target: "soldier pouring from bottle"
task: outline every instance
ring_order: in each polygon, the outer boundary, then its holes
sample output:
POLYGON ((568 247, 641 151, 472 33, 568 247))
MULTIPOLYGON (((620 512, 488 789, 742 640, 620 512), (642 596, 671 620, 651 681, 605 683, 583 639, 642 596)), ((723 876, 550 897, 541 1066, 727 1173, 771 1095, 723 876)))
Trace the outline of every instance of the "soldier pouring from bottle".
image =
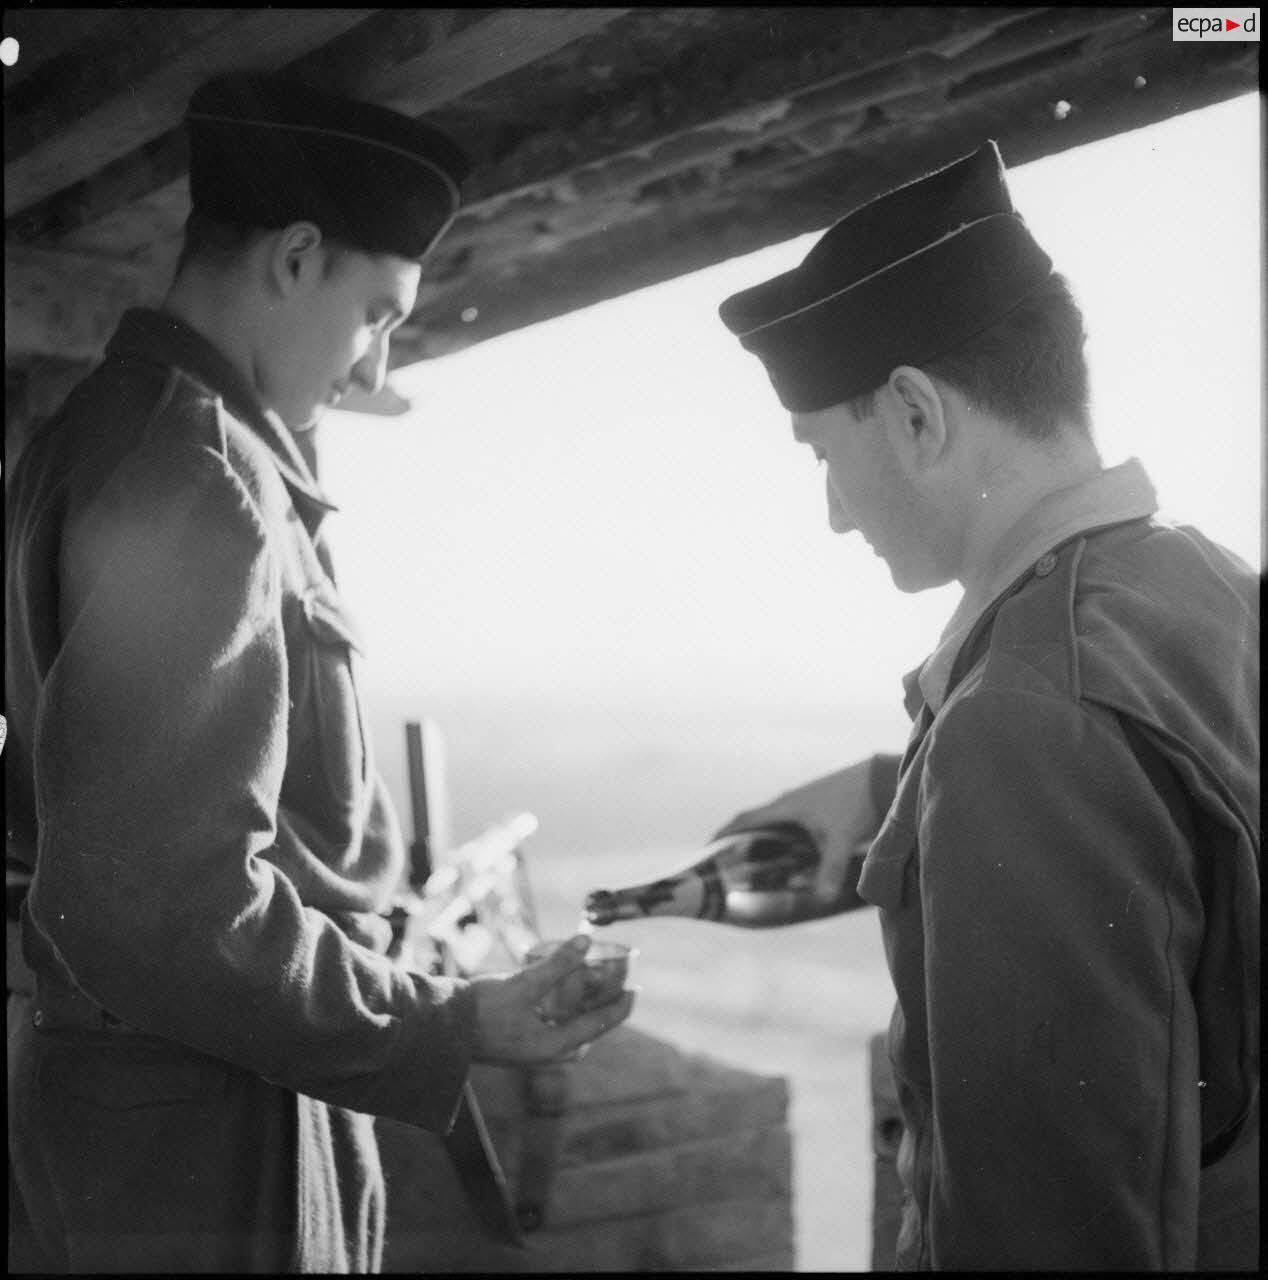
MULTIPOLYGON (((818 843, 817 867, 800 862, 801 910, 783 911, 785 920, 875 903, 897 997, 888 1046, 905 1128, 898 1163, 906 1194, 896 1262, 903 1269, 1256 1269, 1258 1264, 1259 854, 1258 585, 1252 569, 1195 529, 1165 523, 1140 462, 1104 467, 1091 429, 1083 319, 1069 288, 1012 206, 998 150, 992 144, 863 206, 833 225, 798 267, 725 300, 722 321, 762 361, 799 441, 824 465, 829 522, 837 533, 862 532, 906 593, 959 581, 965 592, 931 657, 904 682, 913 729, 902 761, 876 756, 735 817, 722 834, 797 823, 818 843)), ((705 889, 662 891, 651 911, 711 901, 705 889)), ((753 882, 754 863, 730 844, 731 882, 753 882)), ((592 902, 598 917, 635 909, 620 896, 592 902)), ((720 871, 720 845, 700 882, 720 871)))

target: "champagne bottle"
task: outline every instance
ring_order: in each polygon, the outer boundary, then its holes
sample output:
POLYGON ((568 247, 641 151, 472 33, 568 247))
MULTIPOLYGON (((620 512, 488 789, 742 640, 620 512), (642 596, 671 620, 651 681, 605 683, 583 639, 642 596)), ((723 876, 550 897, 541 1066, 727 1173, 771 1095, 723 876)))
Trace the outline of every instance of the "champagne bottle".
POLYGON ((727 836, 711 841, 698 860, 656 880, 611 890, 598 889, 586 896, 585 919, 596 926, 653 916, 674 916, 708 920, 752 928, 772 927, 825 917, 861 904, 850 876, 835 900, 822 900, 815 895, 814 882, 821 855, 816 842, 801 825, 793 823, 776 823, 727 836))

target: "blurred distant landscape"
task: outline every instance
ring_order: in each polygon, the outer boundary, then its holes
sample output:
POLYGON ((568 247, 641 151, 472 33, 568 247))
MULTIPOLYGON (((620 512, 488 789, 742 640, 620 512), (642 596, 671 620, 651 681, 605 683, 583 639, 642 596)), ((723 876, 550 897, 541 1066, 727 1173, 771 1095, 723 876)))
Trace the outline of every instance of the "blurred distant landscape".
POLYGON ((880 750, 902 750, 908 727, 897 688, 886 702, 849 708, 787 704, 640 701, 636 696, 507 696, 430 698, 395 690, 389 694, 369 687, 366 695, 378 764, 409 826, 404 724, 429 716, 443 733, 452 836, 459 842, 512 812, 529 810, 541 821, 533 856, 584 861, 596 854, 627 853, 636 857, 660 846, 690 852, 737 811, 764 802, 779 792, 880 750))
MULTIPOLYGON (((427 699, 367 694, 379 765, 398 803, 408 839, 411 833, 403 722, 429 715, 443 731, 453 838, 460 843, 495 822, 527 809, 541 824, 524 848, 541 931, 548 936, 569 934, 577 924, 581 900, 590 888, 647 878, 693 858, 712 832, 738 810, 878 750, 899 750, 905 740, 906 718, 898 705, 855 708, 847 717, 824 708, 714 705, 686 700, 669 709, 627 699, 427 699)), ((887 1027, 893 999, 874 911, 778 930, 747 930, 693 921, 665 919, 622 924, 610 934, 639 948, 632 981, 642 988, 632 1024, 689 1052, 700 1052, 755 1073, 784 1076, 790 1084, 798 1270, 867 1270, 871 1263, 872 1160, 867 1040, 887 1027)))

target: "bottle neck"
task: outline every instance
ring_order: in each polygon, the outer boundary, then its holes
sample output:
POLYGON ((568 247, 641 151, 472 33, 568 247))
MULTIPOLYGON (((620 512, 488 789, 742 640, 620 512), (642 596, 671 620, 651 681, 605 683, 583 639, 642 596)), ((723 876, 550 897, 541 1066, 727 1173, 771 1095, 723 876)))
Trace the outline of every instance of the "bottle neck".
POLYGON ((803 892, 818 860, 817 847, 801 828, 781 825, 720 837, 709 844, 695 862, 655 881, 591 893, 586 902, 586 917, 592 925, 600 926, 621 921, 661 915, 723 922, 734 914, 736 903, 774 891, 803 892))
POLYGON ((725 912, 725 888, 716 866, 707 858, 689 870, 644 884, 612 890, 597 890, 588 896, 585 906, 587 920, 596 926, 653 916, 671 916, 718 920, 725 912))

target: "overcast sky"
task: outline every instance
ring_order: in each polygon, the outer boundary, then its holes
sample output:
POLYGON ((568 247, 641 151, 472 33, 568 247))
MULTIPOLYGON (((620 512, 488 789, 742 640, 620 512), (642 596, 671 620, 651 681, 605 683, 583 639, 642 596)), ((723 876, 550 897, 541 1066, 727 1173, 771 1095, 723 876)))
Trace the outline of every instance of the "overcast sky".
MULTIPOLYGON (((811 235, 398 372, 393 382, 415 402, 410 415, 390 420, 336 412, 323 429, 323 479, 343 511, 332 524, 345 590, 370 637, 370 684, 427 695, 528 693, 768 701, 894 702, 898 678, 928 654, 959 596, 958 586, 903 597, 857 535, 834 536, 827 527, 820 473, 791 432, 758 361, 744 353, 716 318, 717 304, 728 294, 797 263, 817 236, 811 235)), ((1258 566, 1260 558, 1261 411, 1259 108, 1254 94, 1009 171, 1014 202, 1074 288, 1088 319, 1097 435, 1107 463, 1138 455, 1153 475, 1168 514, 1193 522, 1258 566)))

